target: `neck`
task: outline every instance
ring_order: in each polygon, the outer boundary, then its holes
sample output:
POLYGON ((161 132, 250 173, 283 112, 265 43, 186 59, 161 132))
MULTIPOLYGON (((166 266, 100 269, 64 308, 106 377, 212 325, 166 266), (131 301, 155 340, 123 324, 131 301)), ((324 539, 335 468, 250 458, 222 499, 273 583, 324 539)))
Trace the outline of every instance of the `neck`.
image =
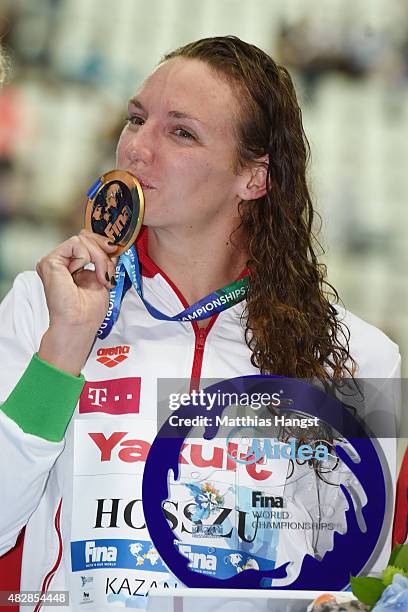
POLYGON ((238 231, 234 233, 234 245, 229 238, 225 240, 225 232, 222 239, 212 235, 209 240, 205 235, 191 235, 177 231, 149 228, 148 252, 151 258, 178 287, 190 305, 212 292, 234 281, 241 273, 245 267, 247 259, 242 237, 238 231))

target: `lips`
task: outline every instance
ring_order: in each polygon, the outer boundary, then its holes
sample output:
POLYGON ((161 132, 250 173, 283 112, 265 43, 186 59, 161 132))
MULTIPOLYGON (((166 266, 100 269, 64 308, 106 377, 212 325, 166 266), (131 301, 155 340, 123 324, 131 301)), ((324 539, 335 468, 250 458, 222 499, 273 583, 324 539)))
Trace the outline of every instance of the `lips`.
POLYGON ((137 176, 136 178, 137 178, 140 184, 143 189, 156 189, 156 187, 151 183, 142 178, 137 176))
POLYGON ((124 165, 124 166, 119 164, 117 167, 118 170, 121 170, 129 172, 134 176, 136 177, 140 184, 143 190, 150 190, 157 189, 157 188, 151 181, 144 177, 138 175, 136 171, 130 166, 124 165))

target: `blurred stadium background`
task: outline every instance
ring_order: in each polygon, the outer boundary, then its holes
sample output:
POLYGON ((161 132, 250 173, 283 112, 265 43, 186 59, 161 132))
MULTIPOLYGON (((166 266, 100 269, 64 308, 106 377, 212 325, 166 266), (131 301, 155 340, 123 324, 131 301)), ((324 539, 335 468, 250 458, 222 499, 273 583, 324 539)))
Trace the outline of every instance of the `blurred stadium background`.
MULTIPOLYGON (((328 265, 329 277, 348 309, 384 330, 401 347, 404 377, 408 372, 408 243, 407 239, 408 147, 408 0, 35 0, 0 0, 0 37, 14 67, 8 84, 0 94, 0 298, 6 293, 18 271, 32 269, 39 257, 82 227, 85 193, 98 174, 114 167, 115 145, 126 115, 126 100, 167 50, 199 37, 231 33, 263 48, 288 67, 296 82, 303 111, 305 128, 312 150, 310 181, 315 203, 323 218, 321 240, 327 253, 321 259, 328 265)), ((404 430, 408 432, 408 419, 406 414, 404 430)), ((407 443, 404 439, 400 445, 400 453, 407 443)))

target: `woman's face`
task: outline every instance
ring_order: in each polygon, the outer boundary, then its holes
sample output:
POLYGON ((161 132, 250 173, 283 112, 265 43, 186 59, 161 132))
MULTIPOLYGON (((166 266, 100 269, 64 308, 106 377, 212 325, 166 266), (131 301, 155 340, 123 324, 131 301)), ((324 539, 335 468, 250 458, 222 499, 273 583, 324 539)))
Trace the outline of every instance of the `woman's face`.
POLYGON ((117 168, 123 170, 128 170, 137 176, 142 185, 146 202, 144 224, 153 227, 199 229, 205 224, 233 221, 237 213, 237 205, 243 197, 243 187, 247 181, 243 175, 237 175, 234 169, 237 146, 234 128, 237 112, 237 102, 231 87, 213 72, 205 63, 195 59, 173 58, 159 66, 147 79, 137 94, 129 103, 129 118, 120 137, 117 149, 117 168))

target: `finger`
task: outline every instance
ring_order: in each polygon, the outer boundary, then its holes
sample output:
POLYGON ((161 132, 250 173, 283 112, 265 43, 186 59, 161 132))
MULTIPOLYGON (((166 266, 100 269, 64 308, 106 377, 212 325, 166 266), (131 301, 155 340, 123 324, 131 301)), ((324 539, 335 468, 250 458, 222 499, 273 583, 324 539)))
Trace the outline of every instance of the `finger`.
POLYGON ((110 288, 115 283, 111 282, 114 277, 113 265, 108 255, 98 242, 84 234, 80 234, 79 239, 87 250, 89 254, 90 262, 94 264, 96 277, 100 284, 110 288))
POLYGON ((51 252, 40 260, 37 265, 37 271, 43 281, 49 273, 60 271, 63 268, 67 268, 71 273, 83 267, 90 262, 90 255, 88 250, 80 240, 78 236, 74 236, 64 242, 51 252))
POLYGON ((116 281, 116 267, 112 260, 109 260, 107 272, 107 277, 109 277, 109 281, 111 286, 112 287, 116 286, 117 282, 116 281))
POLYGON ((86 239, 93 240, 106 252, 111 256, 117 251, 118 246, 107 237, 102 235, 97 234, 89 230, 83 229, 78 236, 83 237, 86 239))
POLYGON ((87 269, 81 269, 74 273, 72 276, 74 282, 78 287, 90 289, 97 289, 109 290, 109 287, 106 286, 102 287, 96 276, 95 272, 87 269))
MULTIPOLYGON (((111 255, 107 253, 108 257, 107 270, 105 276, 106 281, 111 287, 116 286, 116 267, 119 260, 119 255, 111 255)), ((85 232, 80 234, 86 241, 88 238, 92 240, 95 234, 91 232, 87 232, 83 231, 85 232)), ((99 239, 98 241, 98 247, 99 245, 99 239)))
POLYGON ((37 273, 45 284, 50 274, 56 273, 61 273, 61 269, 66 268, 71 275, 84 269, 84 267, 90 264, 94 265, 95 272, 93 273, 99 283, 108 288, 114 287, 115 265, 111 260, 107 252, 111 246, 106 244, 106 240, 101 237, 94 239, 96 235, 84 232, 79 236, 73 236, 64 242, 46 256, 41 259, 37 265, 37 273))

